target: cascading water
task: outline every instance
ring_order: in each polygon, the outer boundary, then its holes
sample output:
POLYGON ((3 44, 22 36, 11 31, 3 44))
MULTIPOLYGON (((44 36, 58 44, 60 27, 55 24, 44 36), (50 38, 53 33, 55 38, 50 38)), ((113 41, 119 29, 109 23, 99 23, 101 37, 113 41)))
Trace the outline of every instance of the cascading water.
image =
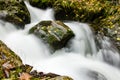
POLYGON ((85 24, 77 22, 66 22, 65 24, 69 26, 73 31, 75 35, 75 37, 68 42, 68 46, 60 50, 57 50, 54 54, 50 54, 50 51, 47 45, 42 42, 43 41, 37 38, 33 35, 29 35, 28 32, 28 31, 32 26, 36 24, 42 20, 54 20, 53 14, 53 10, 52 9, 42 10, 32 7, 27 3, 26 4, 30 12, 32 21, 30 24, 26 25, 24 30, 20 30, 16 29, 14 25, 11 24, 6 22, 0 21, 0 39, 5 42, 8 46, 20 56, 25 64, 29 64, 39 71, 48 72, 52 72, 57 74, 70 76, 75 80, 119 80, 120 78, 120 69, 119 71, 120 59, 119 54, 112 45, 107 37, 104 37, 104 39, 100 39, 102 47, 101 49, 97 50, 96 47, 94 39, 94 37, 91 30, 87 24, 85 24))

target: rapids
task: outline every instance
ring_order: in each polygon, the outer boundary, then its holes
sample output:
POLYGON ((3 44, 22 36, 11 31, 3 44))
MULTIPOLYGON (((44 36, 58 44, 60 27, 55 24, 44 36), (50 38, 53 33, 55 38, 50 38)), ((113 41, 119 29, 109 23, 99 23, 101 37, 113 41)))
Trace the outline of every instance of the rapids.
POLYGON ((31 16, 31 23, 26 25, 24 30, 19 30, 15 28, 15 26, 7 22, 1 21, 0 22, 0 40, 2 40, 9 47, 20 56, 23 61, 24 64, 29 64, 33 66, 35 68, 32 70, 36 70, 46 72, 46 73, 51 72, 62 75, 66 75, 71 77, 75 80, 120 80, 120 59, 119 52, 113 47, 111 42, 110 42, 109 38, 105 37, 102 39, 100 39, 100 40, 102 47, 101 49, 97 50, 97 46, 100 46, 95 44, 94 35, 92 31, 88 25, 84 23, 69 21, 64 23, 69 26, 73 31, 75 35, 75 37, 69 41, 67 46, 66 47, 59 50, 58 50, 52 54, 51 54, 47 44, 45 44, 39 39, 33 35, 28 34, 28 30, 33 26, 42 20, 55 20, 54 17, 54 10, 49 8, 45 10, 38 9, 31 6, 26 2, 26 4, 30 12, 31 16))

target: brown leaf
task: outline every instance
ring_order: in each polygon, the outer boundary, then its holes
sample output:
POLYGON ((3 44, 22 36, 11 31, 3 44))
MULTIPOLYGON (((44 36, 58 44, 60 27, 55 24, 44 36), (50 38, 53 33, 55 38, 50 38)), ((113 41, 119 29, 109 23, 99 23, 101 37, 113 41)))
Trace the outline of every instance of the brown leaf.
POLYGON ((31 76, 30 74, 26 73, 22 73, 20 76, 19 80, 30 80, 31 76))

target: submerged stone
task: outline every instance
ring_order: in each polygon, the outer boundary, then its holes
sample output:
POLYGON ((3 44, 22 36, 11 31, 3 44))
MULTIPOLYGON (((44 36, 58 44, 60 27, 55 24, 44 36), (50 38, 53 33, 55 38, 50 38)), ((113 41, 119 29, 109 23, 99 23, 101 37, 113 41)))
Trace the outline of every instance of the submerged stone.
POLYGON ((107 78, 102 74, 98 72, 89 70, 87 73, 87 76, 92 80, 107 80, 107 78))
POLYGON ((29 13, 27 8, 23 1, 24 0, 0 0, 0 19, 10 22, 14 24, 22 27, 23 28, 25 24, 31 23, 30 22, 30 13, 29 13))
POLYGON ((59 21, 44 21, 40 22, 40 23, 36 25, 28 31, 30 32, 28 33, 33 33, 34 34, 38 37, 41 38, 46 42, 55 50, 59 49, 65 46, 67 43, 74 35, 71 29, 63 23, 59 21))

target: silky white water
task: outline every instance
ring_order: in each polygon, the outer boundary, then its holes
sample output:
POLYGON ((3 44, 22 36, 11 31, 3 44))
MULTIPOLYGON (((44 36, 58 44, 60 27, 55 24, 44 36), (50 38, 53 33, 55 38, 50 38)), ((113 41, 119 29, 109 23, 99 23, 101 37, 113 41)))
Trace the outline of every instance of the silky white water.
POLYGON ((47 44, 45 44, 39 39, 36 36, 28 34, 28 30, 36 24, 42 20, 55 20, 54 18, 54 14, 52 9, 42 10, 32 7, 27 3, 26 3, 31 15, 31 23, 27 25, 26 25, 24 30, 19 30, 15 28, 15 26, 7 22, 0 21, 0 40, 1 40, 6 43, 7 46, 9 47, 20 56, 23 61, 24 64, 29 64, 33 66, 34 68, 34 70, 42 71, 46 73, 51 72, 62 75, 66 75, 71 77, 75 80, 119 80, 120 78, 120 69, 119 71, 120 63, 120 58, 119 54, 115 48, 113 46, 109 39, 106 37, 100 40, 102 47, 102 48, 98 50, 95 48, 99 45, 96 45, 94 40, 94 36, 90 28, 87 24, 76 22, 69 21, 64 23, 69 26, 73 31, 75 35, 75 37, 69 41, 67 47, 58 50, 52 54, 51 54, 47 44))

